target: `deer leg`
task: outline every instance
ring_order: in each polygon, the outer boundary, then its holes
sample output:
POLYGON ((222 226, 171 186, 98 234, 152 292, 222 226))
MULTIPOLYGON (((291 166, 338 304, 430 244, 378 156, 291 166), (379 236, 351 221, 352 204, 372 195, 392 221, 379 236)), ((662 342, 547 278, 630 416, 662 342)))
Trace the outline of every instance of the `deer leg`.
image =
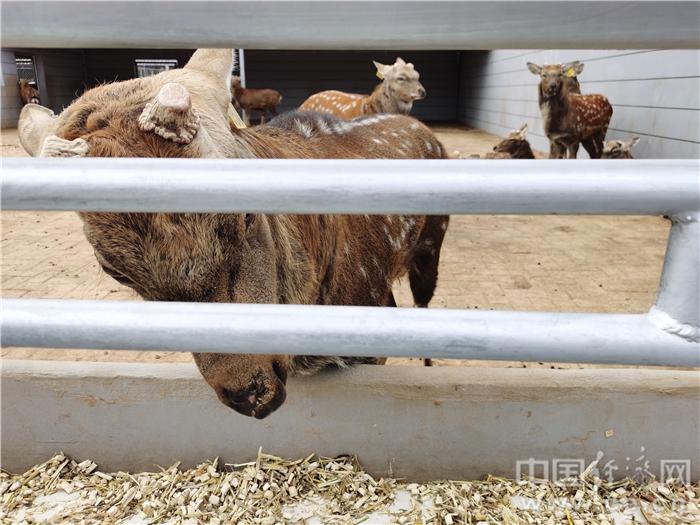
POLYGON ((583 143, 584 147, 588 153, 591 159, 597 159, 601 158, 603 149, 604 137, 604 133, 597 133, 597 134, 587 139, 583 143))
MULTIPOLYGON (((389 307, 397 307, 397 304, 394 297, 393 292, 390 291, 386 306, 389 307)), ((374 360, 374 364, 381 365, 387 364, 386 363, 387 359, 386 357, 383 357, 379 358, 370 358, 374 360)))
POLYGON ((410 264, 409 275, 409 280, 414 302, 417 307, 427 307, 432 298, 437 284, 439 260, 441 247, 449 220, 449 216, 427 216, 425 225, 422 231, 410 264))
POLYGON ((267 117, 267 112, 265 109, 261 109, 263 110, 260 110, 261 117, 260 118, 260 125, 262 125, 265 123, 266 115, 267 117))
POLYGON ((606 129, 596 134, 591 140, 593 145, 594 151, 592 155, 589 151, 589 155, 593 158, 597 159, 601 158, 604 146, 604 142, 606 133, 606 129))
POLYGON ((579 147, 579 143, 578 142, 574 142, 574 143, 567 145, 567 158, 570 159, 576 159, 579 147))
POLYGON ((589 155, 590 158, 593 159, 600 158, 602 151, 599 152, 596 144, 594 139, 590 138, 582 141, 582 145, 589 155))

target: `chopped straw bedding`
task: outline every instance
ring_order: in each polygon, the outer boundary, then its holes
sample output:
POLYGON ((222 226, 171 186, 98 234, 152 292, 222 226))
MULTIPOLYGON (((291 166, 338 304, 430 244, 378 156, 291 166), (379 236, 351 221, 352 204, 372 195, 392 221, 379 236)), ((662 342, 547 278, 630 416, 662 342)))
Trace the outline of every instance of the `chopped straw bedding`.
POLYGON ((312 524, 361 523, 513 525, 517 524, 616 525, 631 523, 662 524, 700 523, 700 486, 671 480, 662 483, 652 480, 640 485, 630 479, 609 483, 593 475, 594 462, 580 477, 558 482, 539 480, 511 480, 492 476, 482 481, 443 481, 407 484, 395 479, 375 479, 366 473, 354 457, 326 458, 308 457, 293 462, 260 452, 255 462, 239 465, 221 465, 215 460, 189 470, 180 470, 177 464, 155 473, 102 473, 91 460, 78 463, 60 454, 22 474, 0 473, 0 519, 3 524, 42 523, 103 524, 253 524, 270 525, 291 523, 312 524))

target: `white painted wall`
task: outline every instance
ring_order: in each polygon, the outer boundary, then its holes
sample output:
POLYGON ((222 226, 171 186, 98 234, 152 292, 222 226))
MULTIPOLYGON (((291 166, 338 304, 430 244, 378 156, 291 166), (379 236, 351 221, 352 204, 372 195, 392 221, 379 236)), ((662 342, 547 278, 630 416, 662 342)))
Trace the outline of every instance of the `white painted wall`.
MULTIPOLYGON (((700 158, 700 50, 497 50, 488 52, 464 52, 462 61, 458 119, 464 123, 501 135, 527 122, 530 129, 530 139, 534 147, 548 152, 548 142, 543 132, 537 100, 537 78, 526 69, 526 62, 545 63, 559 63, 577 59, 584 61, 585 69, 579 77, 583 93, 601 93, 608 97, 614 108, 608 139, 626 139, 637 134, 642 139, 635 149, 635 156, 639 158, 700 158)), ((578 157, 587 158, 587 154, 581 149, 578 157)))

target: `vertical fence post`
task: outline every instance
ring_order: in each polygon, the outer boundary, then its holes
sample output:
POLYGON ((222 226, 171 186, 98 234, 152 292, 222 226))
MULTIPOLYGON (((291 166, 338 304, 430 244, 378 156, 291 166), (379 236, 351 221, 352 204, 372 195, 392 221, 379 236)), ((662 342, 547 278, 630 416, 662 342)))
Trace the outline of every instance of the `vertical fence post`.
POLYGON ((652 319, 665 330, 695 342, 700 342, 700 212, 695 211, 671 216, 672 224, 656 303, 651 312, 652 319))

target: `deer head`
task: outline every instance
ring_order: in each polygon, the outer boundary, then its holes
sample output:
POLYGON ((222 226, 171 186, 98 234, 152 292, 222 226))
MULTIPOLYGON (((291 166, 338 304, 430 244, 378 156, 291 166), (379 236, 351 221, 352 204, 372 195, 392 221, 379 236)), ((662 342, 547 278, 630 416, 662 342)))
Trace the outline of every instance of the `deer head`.
POLYGON ((631 153, 631 149, 639 142, 640 138, 638 137, 634 137, 628 141, 615 140, 607 141, 604 144, 603 150, 601 158, 608 159, 630 159, 634 158, 631 153))
MULTIPOLYGON (((105 85, 89 90, 56 118, 50 110, 34 105, 25 106, 18 126, 22 145, 33 156, 152 157, 239 157, 252 155, 232 132, 228 122, 232 61, 232 50, 198 50, 183 69, 169 71, 150 77, 105 85)), ((146 300, 164 301, 278 303, 278 255, 273 238, 272 217, 252 214, 81 213, 85 235, 94 248, 97 260, 107 274, 134 290, 146 300)), ((275 410, 285 399, 285 379, 290 364, 288 356, 262 356, 223 354, 195 354, 194 358, 202 374, 224 404, 244 414, 261 418, 275 410)))
POLYGON ((542 98, 547 99, 559 96, 563 88, 567 88, 569 92, 580 93, 577 77, 583 70, 584 64, 578 61, 563 64, 545 65, 541 66, 528 62, 527 66, 531 73, 540 77, 540 83, 539 87, 542 98))
POLYGON ((512 154, 521 147, 523 142, 527 142, 527 133, 528 125, 524 124, 521 128, 512 131, 492 149, 495 152, 512 154))
POLYGON ((383 80, 383 88, 390 97, 405 104, 412 104, 413 101, 423 99, 427 94, 425 89, 419 81, 420 75, 415 69, 413 63, 407 63, 399 57, 393 65, 385 65, 375 61, 374 64, 377 69, 377 76, 383 80))
POLYGON ((35 81, 26 79, 19 79, 19 91, 21 100, 25 104, 31 103, 36 104, 40 104, 39 93, 35 81))

